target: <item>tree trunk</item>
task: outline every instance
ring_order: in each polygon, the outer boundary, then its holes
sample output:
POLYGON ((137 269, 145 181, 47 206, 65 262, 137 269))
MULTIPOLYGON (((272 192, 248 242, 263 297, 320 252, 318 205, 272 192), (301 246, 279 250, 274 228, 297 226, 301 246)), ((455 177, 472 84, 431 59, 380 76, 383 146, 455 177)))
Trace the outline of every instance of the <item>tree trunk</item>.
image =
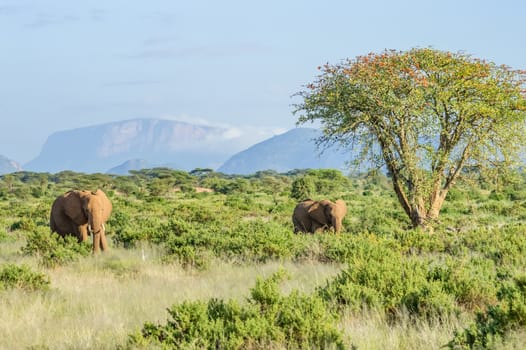
POLYGON ((410 217, 412 224, 414 228, 421 228, 426 229, 429 224, 437 219, 442 206, 445 200, 447 190, 439 190, 433 192, 429 198, 429 201, 424 206, 424 201, 419 199, 418 201, 420 204, 413 206, 410 217))
POLYGON ((399 175, 391 164, 388 163, 388 168, 391 172, 393 187, 399 201, 410 220, 413 228, 422 228, 426 229, 429 223, 437 219, 441 208, 444 202, 447 193, 450 187, 456 178, 457 173, 447 182, 445 188, 441 188, 442 181, 442 177, 438 177, 434 182, 432 191, 430 196, 425 198, 416 194, 415 193, 415 189, 409 189, 409 198, 403 185, 399 177, 399 175))
POLYGON ((414 229, 415 228, 420 227, 425 228, 427 224, 427 211, 423 203, 419 203, 421 204, 415 205, 412 208, 410 218, 414 229))
POLYGON ((447 194, 447 190, 441 190, 436 193, 433 193, 432 197, 430 199, 430 206, 427 215, 429 221, 438 219, 439 214, 440 210, 445 200, 446 194, 447 194))

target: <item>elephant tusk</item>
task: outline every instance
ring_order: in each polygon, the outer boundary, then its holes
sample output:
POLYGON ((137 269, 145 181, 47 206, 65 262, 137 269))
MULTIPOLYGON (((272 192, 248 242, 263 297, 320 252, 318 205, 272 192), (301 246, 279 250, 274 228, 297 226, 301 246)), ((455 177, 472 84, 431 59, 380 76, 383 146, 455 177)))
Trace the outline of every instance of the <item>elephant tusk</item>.
POLYGON ((97 234, 101 232, 105 232, 105 228, 104 224, 102 224, 101 229, 100 229, 97 231, 93 231, 92 227, 89 224, 88 227, 90 234, 97 234))

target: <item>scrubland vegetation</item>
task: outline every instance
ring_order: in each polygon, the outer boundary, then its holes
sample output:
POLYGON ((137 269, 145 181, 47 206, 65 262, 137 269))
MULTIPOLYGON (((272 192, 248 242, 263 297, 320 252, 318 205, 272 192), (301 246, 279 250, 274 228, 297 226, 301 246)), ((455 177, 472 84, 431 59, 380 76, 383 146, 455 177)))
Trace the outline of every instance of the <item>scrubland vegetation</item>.
POLYGON ((164 348, 185 349, 398 349, 483 348, 510 349, 526 347, 526 177, 519 173, 498 182, 488 178, 462 182, 450 190, 438 220, 426 230, 410 228, 414 226, 400 206, 388 178, 378 172, 347 177, 334 170, 297 171, 286 174, 264 171, 248 177, 225 176, 203 168, 188 172, 159 169, 136 171, 131 176, 89 175, 70 172, 51 174, 21 172, 0 177, 0 349, 137 349, 164 348), (91 189, 102 188, 112 201, 114 209, 107 228, 111 251, 94 257, 89 243, 82 244, 50 234, 48 225, 50 206, 56 196, 70 189, 91 189), (306 198, 344 199, 348 207, 343 234, 293 234, 291 213, 298 200, 306 198), (213 192, 196 192, 196 188, 210 188, 213 192))

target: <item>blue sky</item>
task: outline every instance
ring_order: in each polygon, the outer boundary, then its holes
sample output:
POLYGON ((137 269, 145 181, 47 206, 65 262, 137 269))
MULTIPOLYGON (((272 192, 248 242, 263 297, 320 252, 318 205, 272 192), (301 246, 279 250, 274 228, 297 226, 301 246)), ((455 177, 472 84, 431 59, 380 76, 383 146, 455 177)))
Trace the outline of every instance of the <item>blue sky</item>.
POLYGON ((431 47, 442 50, 461 51, 518 69, 526 68, 525 22, 526 2, 506 0, 374 1, 304 1, 270 0, 262 1, 90 0, 82 1, 60 0, 0 0, 0 107, 1 123, 0 154, 24 164, 37 156, 48 135, 56 131, 127 119, 144 118, 172 119, 232 128, 233 132, 246 134, 245 140, 253 142, 294 127, 297 118, 292 114, 293 94, 315 78, 318 64, 337 63, 344 59, 387 49, 406 50, 415 47, 431 47))

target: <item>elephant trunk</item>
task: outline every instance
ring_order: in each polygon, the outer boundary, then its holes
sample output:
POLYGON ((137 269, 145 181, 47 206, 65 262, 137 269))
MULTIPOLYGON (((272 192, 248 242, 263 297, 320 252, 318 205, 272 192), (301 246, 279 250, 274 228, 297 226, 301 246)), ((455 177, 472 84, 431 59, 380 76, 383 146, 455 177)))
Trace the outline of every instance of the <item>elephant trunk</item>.
POLYGON ((96 253, 100 251, 100 249, 105 250, 107 245, 105 235, 105 229, 102 218, 101 220, 102 215, 97 215, 93 214, 95 215, 90 215, 89 220, 89 228, 91 233, 93 237, 93 253, 96 253))
POLYGON ((89 219, 88 224, 89 229, 92 234, 100 233, 104 228, 103 222, 99 216, 100 215, 96 215, 92 214, 94 215, 89 215, 89 219))

